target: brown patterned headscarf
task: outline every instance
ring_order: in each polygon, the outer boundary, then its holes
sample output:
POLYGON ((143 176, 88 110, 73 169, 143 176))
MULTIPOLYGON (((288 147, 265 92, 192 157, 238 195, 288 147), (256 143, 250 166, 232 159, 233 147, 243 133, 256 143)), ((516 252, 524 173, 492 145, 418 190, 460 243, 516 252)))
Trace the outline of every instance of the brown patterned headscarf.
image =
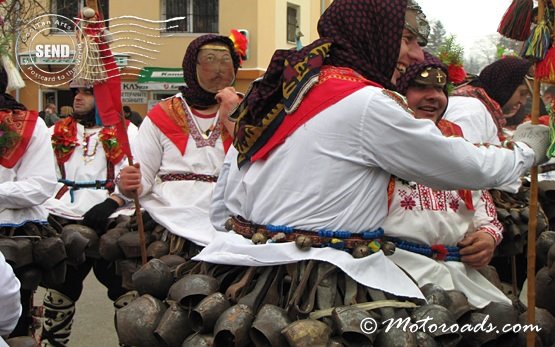
POLYGON ((387 88, 394 89, 394 85, 390 81, 397 63, 407 7, 407 0, 334 0, 318 21, 318 30, 320 38, 300 50, 277 50, 274 54, 263 78, 255 83, 242 104, 234 116, 237 120, 234 144, 242 156, 248 158, 267 141, 279 126, 285 114, 281 109, 287 110, 291 95, 297 95, 290 90, 308 90, 313 77, 318 75, 321 66, 326 65, 351 68, 366 78, 387 88), (244 145, 255 141, 254 145, 244 145), (244 150, 247 146, 249 154, 244 150))
POLYGON ((357 71, 366 78, 390 89, 394 88, 390 81, 397 63, 400 47, 401 36, 403 31, 407 1, 403 0, 384 1, 380 0, 341 0, 333 2, 322 16, 318 23, 318 30, 320 37, 330 39, 332 43, 330 54, 324 63, 334 66, 347 67, 357 71))
POLYGON ((194 107, 207 107, 216 104, 215 93, 212 93, 205 90, 199 85, 197 78, 197 58, 200 48, 204 45, 210 43, 222 43, 229 47, 229 48, 236 74, 240 64, 240 57, 235 51, 233 42, 228 37, 214 34, 207 34, 199 37, 192 41, 187 48, 182 64, 184 80, 187 86, 181 87, 180 90, 189 104, 194 107))
POLYGON ((522 58, 508 56, 494 62, 483 69, 480 74, 477 80, 471 82, 471 85, 483 88, 492 99, 495 100, 501 108, 507 103, 519 85, 521 85, 532 64, 530 61, 522 58))
POLYGON ((479 76, 468 85, 463 86, 453 91, 452 96, 464 96, 476 98, 482 102, 487 109, 496 125, 499 137, 503 139, 503 128, 507 121, 503 114, 502 107, 511 97, 520 84, 522 84, 532 64, 530 61, 517 57, 505 57, 485 67, 481 72, 479 76))

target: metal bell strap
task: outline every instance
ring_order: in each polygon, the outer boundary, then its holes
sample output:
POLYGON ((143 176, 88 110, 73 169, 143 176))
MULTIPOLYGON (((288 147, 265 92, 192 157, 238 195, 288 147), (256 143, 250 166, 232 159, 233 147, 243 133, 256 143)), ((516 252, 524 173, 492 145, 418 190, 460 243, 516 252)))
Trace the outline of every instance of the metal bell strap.
POLYGON ((347 251, 357 258, 364 257, 383 249, 387 256, 392 254, 392 248, 389 243, 386 248, 382 242, 384 234, 383 228, 379 228, 373 231, 367 231, 360 233, 354 233, 347 231, 333 231, 329 230, 309 231, 297 229, 288 226, 270 225, 261 225, 250 222, 239 216, 235 217, 231 217, 226 223, 226 229, 235 231, 238 234, 249 239, 256 244, 288 242, 294 242, 299 249, 304 250, 313 247, 330 247, 336 249, 347 251))

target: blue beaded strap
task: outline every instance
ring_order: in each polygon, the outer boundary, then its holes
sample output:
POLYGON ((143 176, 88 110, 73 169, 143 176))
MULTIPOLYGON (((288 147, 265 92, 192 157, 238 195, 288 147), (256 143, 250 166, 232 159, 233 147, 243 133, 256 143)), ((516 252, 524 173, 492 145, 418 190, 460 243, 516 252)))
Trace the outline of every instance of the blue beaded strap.
POLYGON ((398 248, 408 251, 426 256, 432 258, 445 261, 461 261, 461 257, 459 251, 459 247, 453 246, 438 245, 432 246, 412 242, 396 238, 386 238, 393 242, 396 246, 398 248), (438 248, 446 251, 446 253, 441 253, 436 250, 438 248))
MULTIPOLYGON (((321 243, 321 247, 328 247, 336 249, 349 251, 350 250, 348 245, 349 241, 343 241, 350 239, 358 239, 366 241, 370 241, 367 245, 371 250, 371 252, 375 252, 379 250, 381 246, 380 240, 384 235, 384 231, 381 227, 373 231, 365 231, 361 233, 355 233, 348 231, 335 231, 323 229, 314 232, 314 236, 324 239, 329 240, 329 241, 321 243)), ((291 234, 296 232, 307 233, 305 230, 297 230, 292 227, 281 225, 276 225, 268 224, 263 227, 270 233, 278 233, 291 234)))
POLYGON ((74 191, 83 188, 102 189, 106 189, 106 184, 112 181, 110 180, 103 180, 87 181, 77 182, 65 179, 58 179, 58 182, 63 184, 69 187, 70 199, 71 203, 75 202, 74 201, 74 191))
POLYGON ((287 226, 279 225, 275 225, 269 224, 264 227, 270 232, 277 233, 282 232, 286 234, 294 232, 294 228, 287 226))
POLYGON ((363 239, 368 240, 382 238, 384 235, 384 231, 381 227, 373 231, 365 231, 361 233, 354 233, 347 231, 334 231, 322 229, 316 233, 320 237, 331 238, 344 239, 351 238, 355 236, 359 236, 363 239))
MULTIPOLYGON (((361 233, 353 233, 349 231, 335 231, 322 229, 314 233, 320 237, 329 238, 346 239, 354 237, 359 236, 363 239, 368 240, 376 239, 384 237, 384 231, 381 227, 373 231, 365 231, 361 233)), ((270 232, 276 233, 281 232, 286 234, 291 233, 296 230, 292 227, 281 225, 276 225, 268 224, 264 227, 270 232)))

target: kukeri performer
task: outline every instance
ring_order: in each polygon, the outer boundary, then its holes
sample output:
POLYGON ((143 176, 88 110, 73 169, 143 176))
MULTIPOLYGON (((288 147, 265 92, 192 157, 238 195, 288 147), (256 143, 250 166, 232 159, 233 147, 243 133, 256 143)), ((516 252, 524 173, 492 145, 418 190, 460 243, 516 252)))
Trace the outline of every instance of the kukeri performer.
MULTIPOLYGON (((334 274, 331 283, 346 283, 353 280, 364 289, 360 296, 341 297, 338 301, 345 305, 372 300, 375 288, 400 297, 423 297, 417 286, 384 255, 391 245, 384 241, 383 224, 387 214, 387 187, 391 174, 407 181, 414 181, 436 189, 450 190, 501 187, 515 191, 520 185, 519 177, 535 163, 544 161, 547 128, 527 126, 518 131, 513 149, 477 147, 463 139, 443 136, 434 123, 415 119, 401 96, 389 90, 410 65, 423 60, 422 47, 426 42, 427 24, 415 1, 335 0, 321 17, 317 28, 321 38, 299 51, 277 50, 263 79, 255 83, 234 115, 236 120, 234 146, 227 156, 215 190, 211 213, 213 223, 218 230, 232 232, 219 234, 194 260, 217 264, 250 266, 256 273, 265 274, 265 266, 274 266, 268 293, 284 278, 296 278, 291 287, 299 286, 276 304, 289 310, 291 316, 304 319, 311 311, 333 307, 336 299, 317 301, 320 280, 325 281, 325 274, 334 274), (287 265, 287 276, 275 265, 287 265)), ((234 301, 241 303, 241 296, 249 294, 247 289, 234 301)), ((345 296, 345 288, 338 288, 335 292, 345 296)), ((246 279, 252 279, 251 269, 245 272, 246 279)))
MULTIPOLYGON (((492 302, 511 304, 511 300, 476 270, 490 263, 496 247, 501 241, 503 228, 497 217, 496 210, 491 196, 487 190, 470 191, 465 189, 448 191, 435 190, 414 182, 409 182, 396 178, 392 178, 388 187, 388 216, 385 220, 383 226, 387 236, 392 237, 396 244, 396 252, 390 258, 410 275, 421 287, 430 283, 438 285, 447 290, 455 289, 463 292, 474 307, 481 308, 492 302)), ((448 69, 439 59, 425 52, 425 62, 411 65, 398 81, 398 91, 407 97, 407 102, 417 119, 427 119, 433 121, 446 137, 465 137, 459 126, 442 118, 448 104, 448 69)))
MULTIPOLYGON (((127 197, 132 197, 135 190, 139 192, 141 206, 145 209, 153 220, 165 227, 176 245, 180 238, 189 241, 189 245, 194 247, 207 245, 211 240, 215 231, 210 222, 208 214, 213 189, 217 180, 225 154, 231 144, 232 138, 224 123, 228 122, 227 117, 231 110, 239 104, 241 98, 232 87, 240 64, 240 56, 235 50, 233 42, 226 36, 207 34, 199 37, 192 41, 187 48, 183 61, 183 70, 186 87, 182 87, 177 95, 162 101, 149 112, 142 123, 139 132, 140 142, 133 148, 136 164, 122 170, 119 180, 119 188, 127 197)), ((179 250, 173 249, 172 253, 179 253, 179 250)))
MULTIPOLYGON (((52 217, 52 221, 60 228, 69 224, 81 224, 94 230, 96 239, 105 233, 109 224, 109 217, 120 208, 127 204, 128 200, 117 191, 115 180, 121 169, 127 165, 127 159, 118 140, 116 127, 99 125, 96 115, 96 103, 101 101, 95 99, 92 86, 75 82, 70 85, 74 93, 73 114, 59 121, 51 129, 51 139, 57 163, 58 184, 57 189, 45 204, 52 217)), ((98 279, 108 290, 108 297, 113 301, 126 292, 122 285, 121 276, 116 273, 115 264, 107 261, 96 255, 90 253, 86 259, 76 261, 72 266, 68 266, 65 282, 49 286, 45 293, 44 304, 45 308, 42 337, 42 346, 55 346, 68 344, 76 304, 83 291, 83 281, 92 269, 98 279)), ((135 140, 138 129, 128 121, 127 130, 128 136, 131 142, 135 140)))
MULTIPOLYGON (((5 91, 8 85, 8 75, 4 67, 0 64, 0 237, 0 250, 13 269, 17 277, 31 279, 31 281, 23 281, 20 291, 22 314, 11 336, 26 336, 32 334, 32 295, 44 273, 52 270, 43 257, 33 256, 33 247, 50 237, 54 237, 61 242, 57 234, 47 226, 48 213, 42 205, 54 192, 56 183, 54 160, 47 127, 36 111, 28 109, 5 91)), ((13 312, 6 312, 6 318, 13 316, 13 312)), ((6 290, 11 291, 14 287, 10 285, 6 290)))

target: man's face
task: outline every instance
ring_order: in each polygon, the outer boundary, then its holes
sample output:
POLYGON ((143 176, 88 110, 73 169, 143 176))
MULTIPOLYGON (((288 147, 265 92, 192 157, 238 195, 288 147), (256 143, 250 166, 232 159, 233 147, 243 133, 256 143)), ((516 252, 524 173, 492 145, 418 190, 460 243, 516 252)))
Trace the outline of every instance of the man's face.
MULTIPOLYGON (((418 39, 416 35, 406 28, 403 30, 400 49, 397 64, 391 79, 392 84, 396 84, 397 80, 405 71, 408 66, 414 63, 418 63, 424 61, 424 55, 421 47, 418 43, 418 39)), ((416 12, 412 10, 407 10, 405 20, 411 27, 416 28, 418 27, 416 17, 416 12)))
POLYGON ((505 118, 509 118, 515 115, 522 106, 525 105, 530 94, 529 90, 526 84, 524 83, 517 87, 510 99, 502 106, 502 110, 505 118))
POLYGON ((197 57, 197 79, 200 86, 205 90, 212 93, 216 93, 220 90, 232 85, 235 78, 235 74, 232 56, 229 51, 228 47, 222 44, 211 43, 201 47, 197 57))
POLYGON ((83 88, 79 88, 74 98, 73 106, 75 115, 82 116, 88 115, 94 108, 94 96, 92 90, 83 88))
POLYGON ((554 95, 550 93, 545 93, 542 98, 543 101, 545 105, 551 104, 554 98, 554 95))
POLYGON ((437 122, 443 114, 447 106, 447 97, 442 87, 430 85, 413 84, 407 90, 406 95, 408 106, 415 113, 415 117, 419 119, 429 119, 435 122, 437 122))

